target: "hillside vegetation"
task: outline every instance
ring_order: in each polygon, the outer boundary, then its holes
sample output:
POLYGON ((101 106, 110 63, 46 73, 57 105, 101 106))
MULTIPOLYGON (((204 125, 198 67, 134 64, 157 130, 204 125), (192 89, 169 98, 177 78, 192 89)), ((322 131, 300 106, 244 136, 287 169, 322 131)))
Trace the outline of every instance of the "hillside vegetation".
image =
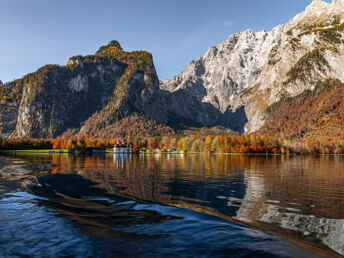
POLYGON ((270 106, 267 110, 267 121, 264 126, 260 131, 260 133, 277 136, 305 138, 314 138, 327 140, 344 139, 344 84, 337 80, 331 79, 326 79, 316 83, 314 90, 307 90, 298 96, 282 98, 280 101, 270 106))

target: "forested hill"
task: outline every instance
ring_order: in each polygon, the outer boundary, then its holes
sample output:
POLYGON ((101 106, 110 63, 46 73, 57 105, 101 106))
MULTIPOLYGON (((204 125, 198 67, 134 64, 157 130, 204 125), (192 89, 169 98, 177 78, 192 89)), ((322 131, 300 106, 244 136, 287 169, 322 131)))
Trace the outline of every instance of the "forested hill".
POLYGON ((294 97, 287 97, 283 98, 278 102, 270 106, 267 110, 267 121, 260 131, 261 133, 274 136, 295 137, 299 138, 328 139, 334 140, 337 139, 344 139, 344 84, 337 80, 331 79, 326 79, 318 82, 313 90, 306 90, 301 94, 294 97))

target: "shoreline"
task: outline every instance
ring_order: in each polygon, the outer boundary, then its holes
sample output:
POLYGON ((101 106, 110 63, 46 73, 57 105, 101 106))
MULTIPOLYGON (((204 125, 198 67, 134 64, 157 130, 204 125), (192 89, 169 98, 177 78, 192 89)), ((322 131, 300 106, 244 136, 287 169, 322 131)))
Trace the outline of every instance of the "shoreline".
POLYGON ((90 153, 81 153, 77 154, 70 150, 64 149, 33 149, 23 150, 17 149, 19 150, 0 150, 0 154, 41 154, 60 154, 83 155, 102 155, 106 154, 129 155, 187 155, 189 154, 192 155, 198 154, 197 155, 203 154, 204 155, 234 155, 257 156, 281 156, 285 157, 294 156, 344 156, 344 153, 293 153, 289 154, 275 153, 239 153, 235 152, 231 153, 211 152, 155 152, 139 151, 141 152, 126 153, 109 151, 90 153))

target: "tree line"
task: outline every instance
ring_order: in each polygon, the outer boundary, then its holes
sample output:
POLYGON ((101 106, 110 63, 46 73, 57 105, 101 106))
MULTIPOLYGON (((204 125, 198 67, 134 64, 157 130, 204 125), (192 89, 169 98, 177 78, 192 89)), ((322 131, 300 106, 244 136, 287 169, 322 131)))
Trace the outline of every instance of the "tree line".
POLYGON ((90 147, 111 149, 116 145, 118 140, 127 142, 126 144, 131 145, 134 151, 150 151, 171 152, 208 153, 250 153, 273 154, 344 154, 344 140, 332 140, 300 139, 281 137, 276 137, 252 134, 250 135, 205 135, 195 134, 193 135, 177 135, 150 137, 132 137, 111 139, 89 138, 70 138, 48 139, 20 139, 0 138, 0 145, 1 150, 17 150, 40 149, 81 149, 90 147))

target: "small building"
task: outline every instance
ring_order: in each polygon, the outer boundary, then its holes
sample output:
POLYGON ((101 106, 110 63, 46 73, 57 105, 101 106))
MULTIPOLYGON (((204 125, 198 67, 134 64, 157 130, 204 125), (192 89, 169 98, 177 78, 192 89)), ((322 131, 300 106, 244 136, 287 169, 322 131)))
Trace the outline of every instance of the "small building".
POLYGON ((133 153, 133 149, 131 145, 126 144, 125 141, 117 141, 117 144, 114 146, 113 151, 115 153, 124 154, 128 154, 133 153))

